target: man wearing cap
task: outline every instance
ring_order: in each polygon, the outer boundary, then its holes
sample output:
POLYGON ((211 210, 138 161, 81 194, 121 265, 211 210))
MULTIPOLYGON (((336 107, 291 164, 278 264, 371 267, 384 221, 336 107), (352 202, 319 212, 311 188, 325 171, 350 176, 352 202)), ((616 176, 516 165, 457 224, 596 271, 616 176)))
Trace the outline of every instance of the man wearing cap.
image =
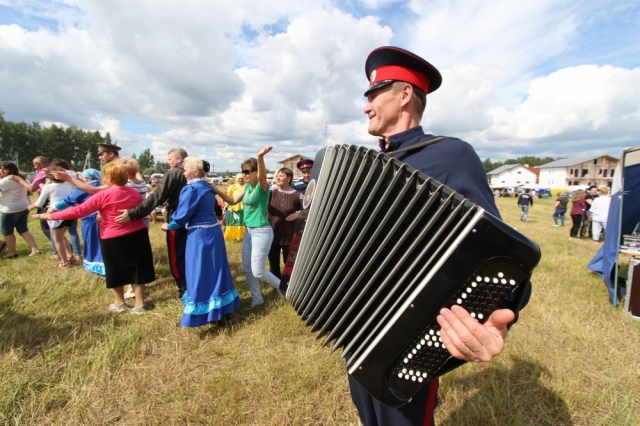
MULTIPOLYGON (((171 216, 175 211, 178 205, 180 192, 187 183, 184 175, 183 161, 188 155, 185 149, 175 148, 168 152, 168 162, 171 168, 164 176, 153 193, 144 199, 136 208, 122 211, 121 215, 115 218, 116 223, 126 223, 132 220, 141 219, 147 216, 158 206, 166 202, 168 215, 166 222, 171 222, 171 216)), ((166 238, 170 268, 171 273, 175 280, 181 297, 186 289, 185 270, 185 256, 187 233, 187 229, 183 227, 166 232, 166 238)))
POLYGON ((297 167, 300 171, 302 175, 302 179, 292 184, 293 189, 297 190, 299 192, 304 196, 307 186, 308 186, 314 161, 310 159, 304 159, 297 162, 297 167))
MULTIPOLYGON (((438 70, 425 60, 410 52, 394 47, 383 47, 373 50, 366 61, 365 70, 371 84, 365 94, 368 101, 363 111, 369 118, 368 130, 371 135, 381 137, 379 143, 381 150, 457 191, 492 214, 500 217, 480 159, 469 144, 456 138, 436 136, 425 134, 420 124, 426 104, 426 95, 441 87, 442 78, 438 70)), ((502 352, 509 324, 513 322, 519 307, 516 301, 493 313, 485 324, 481 325, 464 309, 458 306, 441 310, 437 320, 441 328, 441 338, 454 359, 443 365, 443 371, 449 371, 465 362, 487 362, 502 352)), ((383 405, 369 395, 359 383, 349 376, 351 395, 364 425, 433 425, 433 413, 436 403, 438 380, 434 379, 426 385, 405 405, 396 409, 383 405)))
POLYGON ((98 151, 98 157, 101 162, 102 166, 103 166, 116 159, 119 158, 119 152, 122 148, 118 146, 113 144, 97 143, 98 151))

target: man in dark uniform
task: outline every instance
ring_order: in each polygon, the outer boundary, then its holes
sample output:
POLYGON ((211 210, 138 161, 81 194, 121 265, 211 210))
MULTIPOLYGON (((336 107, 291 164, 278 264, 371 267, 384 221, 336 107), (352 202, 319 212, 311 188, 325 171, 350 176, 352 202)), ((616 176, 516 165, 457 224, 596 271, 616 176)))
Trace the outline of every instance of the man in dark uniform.
POLYGON ((292 184, 292 187, 304 195, 310 179, 313 165, 314 161, 310 159, 302 159, 297 164, 297 168, 301 171, 302 179, 292 184))
MULTIPOLYGON (((168 156, 168 162, 171 168, 164 176, 158 184, 156 190, 146 197, 138 207, 125 211, 115 219, 119 224, 146 217, 158 206, 166 202, 168 214, 167 222, 171 221, 171 217, 178 205, 180 192, 187 183, 184 174, 183 161, 188 155, 184 149, 176 148, 169 151, 168 156)), ((187 232, 185 227, 165 232, 171 273, 175 280, 181 297, 186 289, 185 272, 185 255, 187 232)))
POLYGON ((579 234, 581 238, 592 238, 592 222, 591 217, 592 215, 590 209, 593 202, 598 196, 598 189, 596 185, 591 185, 588 189, 585 197, 586 207, 584 212, 581 226, 579 234))
MULTIPOLYGON (((419 124, 426 105, 426 94, 433 92, 442 84, 441 74, 428 62, 410 52, 394 47, 383 47, 375 50, 368 57, 365 66, 366 74, 370 81, 370 88, 364 93, 368 101, 364 109, 369 119, 369 134, 380 137, 380 149, 457 191, 492 214, 500 217, 481 162, 472 147, 464 141, 449 137, 440 138, 425 134, 419 124)), ((509 324, 513 322, 518 308, 515 304, 508 309, 499 309, 492 314, 485 324, 478 326, 478 322, 464 309, 458 306, 441 310, 437 320, 441 328, 441 336, 444 344, 454 358, 442 368, 446 372, 460 365, 465 361, 487 362, 502 352, 509 324)), ((380 425, 429 425, 433 423, 433 411, 436 405, 438 380, 434 379, 417 393, 409 403, 397 409, 385 406, 372 397, 350 375, 349 380, 352 399, 357 408, 363 424, 367 426, 380 425)))

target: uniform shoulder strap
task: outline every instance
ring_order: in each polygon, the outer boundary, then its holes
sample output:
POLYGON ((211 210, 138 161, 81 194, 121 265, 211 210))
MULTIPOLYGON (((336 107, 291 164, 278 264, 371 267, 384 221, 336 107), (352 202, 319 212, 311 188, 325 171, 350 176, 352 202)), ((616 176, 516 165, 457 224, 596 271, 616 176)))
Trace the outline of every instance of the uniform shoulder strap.
POLYGON ((386 152, 386 154, 390 156, 399 153, 416 149, 424 147, 441 141, 445 139, 452 138, 448 136, 441 136, 426 141, 420 142, 417 143, 401 149, 391 152, 386 152))

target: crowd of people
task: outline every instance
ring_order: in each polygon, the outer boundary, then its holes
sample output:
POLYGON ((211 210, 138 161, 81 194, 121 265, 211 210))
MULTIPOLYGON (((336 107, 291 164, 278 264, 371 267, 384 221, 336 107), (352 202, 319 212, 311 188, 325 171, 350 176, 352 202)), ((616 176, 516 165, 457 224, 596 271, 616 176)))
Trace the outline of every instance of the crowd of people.
MULTIPOLYGON (((601 240, 601 234, 606 232, 606 226, 610 203, 609 189, 605 187, 598 189, 594 184, 586 190, 576 190, 571 197, 571 204, 570 215, 572 222, 572 226, 570 230, 570 237, 580 239, 592 239, 597 245, 601 240)), ((554 226, 558 226, 558 219, 561 219, 561 226, 564 226, 564 216, 568 208, 569 201, 567 192, 563 192, 559 194, 555 204, 553 216, 555 222, 554 226)))
MULTIPOLYGON (((292 236, 294 222, 302 205, 302 194, 292 188, 293 172, 287 168, 278 169, 273 186, 267 185, 264 157, 273 147, 269 147, 242 163, 242 173, 236 176, 236 182, 224 192, 208 182, 209 162, 189 156, 184 149, 173 149, 168 154, 170 169, 154 191, 140 175, 138 162, 133 158, 119 156, 120 146, 99 143, 98 150, 103 170, 88 169, 76 174, 65 160, 37 157, 32 161, 37 173, 32 182, 20 174, 16 165, 10 162, 1 164, 2 233, 5 239, 0 241, 0 251, 7 250, 4 259, 18 258, 14 230, 31 246, 31 257, 42 253, 28 229, 28 212, 37 209, 32 217, 39 220, 44 235, 51 240, 53 256, 57 261, 55 268, 67 270, 81 261, 85 270, 105 278, 107 288, 112 290, 114 301, 107 307, 112 312, 145 313, 145 285, 156 280, 148 230, 153 217, 163 205, 167 214, 161 229, 166 232, 170 269, 185 307, 181 324, 186 327, 196 327, 220 320, 240 307, 239 295, 233 284, 219 215, 216 193, 226 202, 226 236, 242 242, 243 266, 252 296, 252 302, 246 309, 252 309, 264 304, 258 279, 272 285, 278 298, 285 298, 279 287, 281 261, 285 263, 292 236), (76 229, 77 218, 82 220, 83 249, 76 229), (134 306, 128 307, 126 299, 135 299, 134 306), (31 204, 32 190, 39 195, 31 204), (265 268, 268 257, 271 271, 265 268)), ((305 159, 299 166, 305 170, 303 182, 308 182, 312 163, 305 159)))
MULTIPOLYGON (((565 216, 568 210, 571 220, 570 237, 578 239, 592 239, 596 244, 603 241, 601 235, 605 232, 610 203, 609 188, 605 187, 599 188, 592 184, 586 190, 580 189, 573 192, 570 198, 568 192, 559 192, 555 202, 552 215, 554 223, 553 227, 565 227, 565 216)), ((533 206, 535 196, 531 194, 529 189, 525 189, 518 195, 517 204, 521 210, 520 221, 527 222, 529 208, 533 206)))

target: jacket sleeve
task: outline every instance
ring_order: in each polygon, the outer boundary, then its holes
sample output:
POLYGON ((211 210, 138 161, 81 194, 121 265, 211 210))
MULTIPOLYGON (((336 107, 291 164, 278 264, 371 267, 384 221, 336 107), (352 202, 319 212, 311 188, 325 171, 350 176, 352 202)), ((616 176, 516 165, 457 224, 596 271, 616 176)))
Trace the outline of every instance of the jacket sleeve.
POLYGON ((145 198, 136 208, 128 210, 128 214, 131 220, 141 219, 149 215, 155 208, 155 207, 164 203, 174 191, 177 191, 180 185, 180 176, 182 173, 180 168, 172 168, 159 183, 155 191, 145 198))
POLYGON ((91 197, 86 201, 82 204, 61 211, 55 212, 49 217, 53 220, 70 220, 84 217, 99 210, 101 206, 101 202, 103 191, 91 197))

